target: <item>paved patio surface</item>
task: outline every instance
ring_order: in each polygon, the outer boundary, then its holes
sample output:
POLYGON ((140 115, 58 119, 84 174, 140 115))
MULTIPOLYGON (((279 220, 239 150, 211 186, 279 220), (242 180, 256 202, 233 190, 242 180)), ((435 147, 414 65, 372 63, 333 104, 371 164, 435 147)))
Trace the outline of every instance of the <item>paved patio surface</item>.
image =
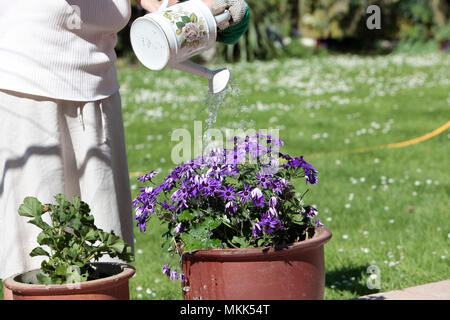
POLYGON ((357 300, 450 300, 450 280, 446 280, 444 281, 436 282, 418 286, 404 289, 387 292, 368 295, 357 298, 357 300))

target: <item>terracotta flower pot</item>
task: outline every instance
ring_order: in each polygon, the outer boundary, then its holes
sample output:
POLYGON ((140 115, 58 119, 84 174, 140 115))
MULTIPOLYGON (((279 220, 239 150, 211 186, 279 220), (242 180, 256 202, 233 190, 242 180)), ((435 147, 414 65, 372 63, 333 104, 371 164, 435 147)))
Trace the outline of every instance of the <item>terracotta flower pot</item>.
POLYGON ((40 270, 34 270, 13 276, 4 280, 5 299, 12 300, 129 300, 129 279, 133 276, 135 272, 134 268, 126 264, 114 263, 92 263, 97 267, 96 272, 99 279, 78 283, 59 285, 41 285, 37 284, 36 275, 40 270))
POLYGON ((182 268, 187 280, 182 284, 184 299, 189 300, 203 299, 208 300, 303 300, 322 299, 325 285, 324 252, 323 246, 331 237, 331 232, 324 228, 319 228, 313 238, 292 244, 283 248, 220 249, 204 250, 182 254, 182 268))

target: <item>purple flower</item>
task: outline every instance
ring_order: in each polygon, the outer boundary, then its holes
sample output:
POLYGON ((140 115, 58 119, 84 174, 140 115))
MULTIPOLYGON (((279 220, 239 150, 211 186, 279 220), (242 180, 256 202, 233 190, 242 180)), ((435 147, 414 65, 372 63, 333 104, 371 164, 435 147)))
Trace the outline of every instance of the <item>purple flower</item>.
POLYGON ((321 226, 325 225, 321 223, 319 219, 316 219, 315 222, 315 227, 318 228, 321 226))
POLYGON ((226 164, 235 166, 239 164, 241 164, 245 161, 246 157, 245 149, 239 148, 236 147, 235 149, 231 150, 226 150, 226 164))
POLYGON ((269 206, 273 208, 275 208, 277 204, 277 200, 278 201, 276 197, 272 196, 269 200, 269 206))
POLYGON ((224 167, 223 165, 221 172, 220 172, 222 176, 236 177, 234 178, 236 178, 239 172, 239 171, 236 166, 230 165, 225 165, 224 167))
POLYGON ((278 217, 278 213, 276 209, 272 207, 270 207, 268 212, 269 214, 270 215, 274 217, 278 217))
POLYGON ((149 173, 144 175, 145 176, 139 177, 137 181, 141 182, 145 182, 149 181, 155 176, 159 173, 153 170, 149 173))
POLYGON ((146 233, 146 225, 147 221, 149 218, 149 209, 145 207, 139 207, 135 209, 136 214, 135 216, 135 220, 137 220, 137 225, 140 229, 140 232, 146 233))
POLYGON ((253 199, 263 197, 262 191, 258 188, 254 188, 251 192, 251 196, 253 199))
POLYGON ((214 178, 218 180, 221 180, 222 178, 222 173, 223 167, 221 164, 217 163, 213 163, 211 164, 210 164, 209 168, 207 171, 207 175, 214 178))
MULTIPOLYGON (((312 185, 319 183, 318 182, 317 175, 319 172, 303 159, 303 155, 299 158, 291 158, 289 157, 288 163, 282 166, 286 168, 286 169, 291 168, 295 171, 299 168, 303 169, 306 180, 306 182, 312 185)), ((284 158, 287 159, 286 155, 284 158)))
POLYGON ((240 201, 242 202, 240 203, 245 203, 247 201, 251 199, 251 188, 248 186, 244 184, 244 189, 238 193, 238 197, 239 196, 241 197, 240 201))
POLYGON ((261 236, 262 234, 261 225, 260 227, 259 223, 256 223, 253 228, 252 232, 252 236, 256 238, 261 236))
POLYGON ((238 207, 236 202, 234 201, 229 201, 231 202, 227 202, 225 206, 225 211, 231 215, 232 217, 236 212, 238 207))
POLYGON ((284 229, 282 225, 280 220, 278 218, 271 215, 267 213, 266 213, 261 216, 262 220, 258 223, 263 231, 267 234, 272 235, 273 232, 277 229, 281 230, 284 229))
POLYGON ((180 273, 179 278, 180 281, 183 282, 186 280, 186 277, 184 273, 180 273))
POLYGON ((273 176, 267 175, 259 175, 260 174, 256 175, 256 177, 258 180, 258 184, 262 186, 265 190, 266 189, 270 188, 272 184, 272 180, 273 176))
POLYGON ((264 207, 265 205, 265 200, 264 196, 260 196, 262 197, 254 198, 253 198, 252 202, 255 207, 264 207))
POLYGON ((163 209, 170 211, 172 211, 176 208, 172 205, 167 204, 166 200, 165 199, 163 203, 161 202, 159 202, 159 203, 163 209))
POLYGON ((173 270, 170 274, 170 280, 178 280, 178 275, 176 270, 173 270))
POLYGON ((209 196, 213 195, 218 191, 221 186, 221 184, 219 181, 208 179, 203 184, 201 188, 201 190, 204 194, 205 196, 209 196))
POLYGON ((170 275, 170 267, 165 264, 163 267, 162 272, 164 274, 169 277, 170 275))
POLYGON ((305 211, 304 215, 309 218, 311 219, 317 215, 317 211, 316 208, 315 208, 311 206, 307 206, 306 208, 305 206, 305 211))
POLYGON ((174 228, 174 232, 180 234, 184 233, 184 227, 183 229, 182 223, 180 223, 174 228))
POLYGON ((250 137, 248 145, 249 152, 250 156, 254 159, 257 159, 266 154, 268 150, 267 147, 259 143, 259 136, 258 134, 254 135, 256 136, 250 137))
POLYGON ((228 187, 227 189, 226 185, 224 188, 217 191, 218 196, 227 201, 235 200, 235 197, 236 193, 234 193, 234 187, 228 187))

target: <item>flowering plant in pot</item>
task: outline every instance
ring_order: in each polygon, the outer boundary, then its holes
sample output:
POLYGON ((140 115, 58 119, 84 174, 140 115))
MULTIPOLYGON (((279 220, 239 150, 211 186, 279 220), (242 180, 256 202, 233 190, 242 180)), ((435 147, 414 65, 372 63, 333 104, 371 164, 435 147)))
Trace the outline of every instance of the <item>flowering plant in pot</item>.
POLYGON ((142 232, 146 232, 146 224, 153 215, 167 223, 168 229, 164 235, 166 248, 172 253, 181 255, 182 271, 165 264, 162 272, 173 280, 181 280, 185 299, 321 299, 324 291, 324 274, 323 245, 332 235, 318 219, 316 207, 304 204, 304 197, 309 189, 297 192, 292 181, 301 179, 308 185, 318 184, 318 171, 301 157, 295 158, 279 152, 283 144, 281 140, 262 134, 233 139, 233 149, 214 149, 202 156, 177 167, 158 186, 151 181, 157 173, 153 171, 139 178, 138 181, 152 185, 140 188, 140 192, 133 203, 136 213, 135 219, 142 232))
POLYGON ((38 246, 30 252, 30 257, 43 256, 48 258, 42 261, 40 269, 26 272, 9 278, 5 280, 5 288, 10 291, 9 296, 15 299, 129 299, 128 280, 134 273, 134 269, 124 263, 112 263, 97 262, 103 255, 108 255, 112 258, 116 257, 125 262, 131 262, 133 258, 131 247, 112 231, 108 233, 96 227, 88 205, 77 197, 73 197, 73 204, 62 194, 59 194, 55 196, 56 204, 43 204, 37 199, 33 197, 27 197, 19 208, 19 215, 30 218, 29 222, 42 230, 37 237, 38 246), (49 224, 43 218, 45 214, 49 215, 49 224))

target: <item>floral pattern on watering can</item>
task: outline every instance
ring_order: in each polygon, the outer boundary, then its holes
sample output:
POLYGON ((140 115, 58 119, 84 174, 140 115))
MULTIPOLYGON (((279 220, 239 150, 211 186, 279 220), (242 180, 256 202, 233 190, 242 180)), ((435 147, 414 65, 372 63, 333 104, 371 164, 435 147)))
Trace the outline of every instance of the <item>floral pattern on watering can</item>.
POLYGON ((169 10, 166 11, 163 16, 171 21, 174 26, 176 26, 176 34, 178 39, 178 43, 181 43, 180 48, 183 49, 188 48, 186 53, 191 52, 198 48, 207 33, 204 20, 200 17, 199 19, 195 13, 191 13, 184 11, 180 8, 177 11, 169 10))

